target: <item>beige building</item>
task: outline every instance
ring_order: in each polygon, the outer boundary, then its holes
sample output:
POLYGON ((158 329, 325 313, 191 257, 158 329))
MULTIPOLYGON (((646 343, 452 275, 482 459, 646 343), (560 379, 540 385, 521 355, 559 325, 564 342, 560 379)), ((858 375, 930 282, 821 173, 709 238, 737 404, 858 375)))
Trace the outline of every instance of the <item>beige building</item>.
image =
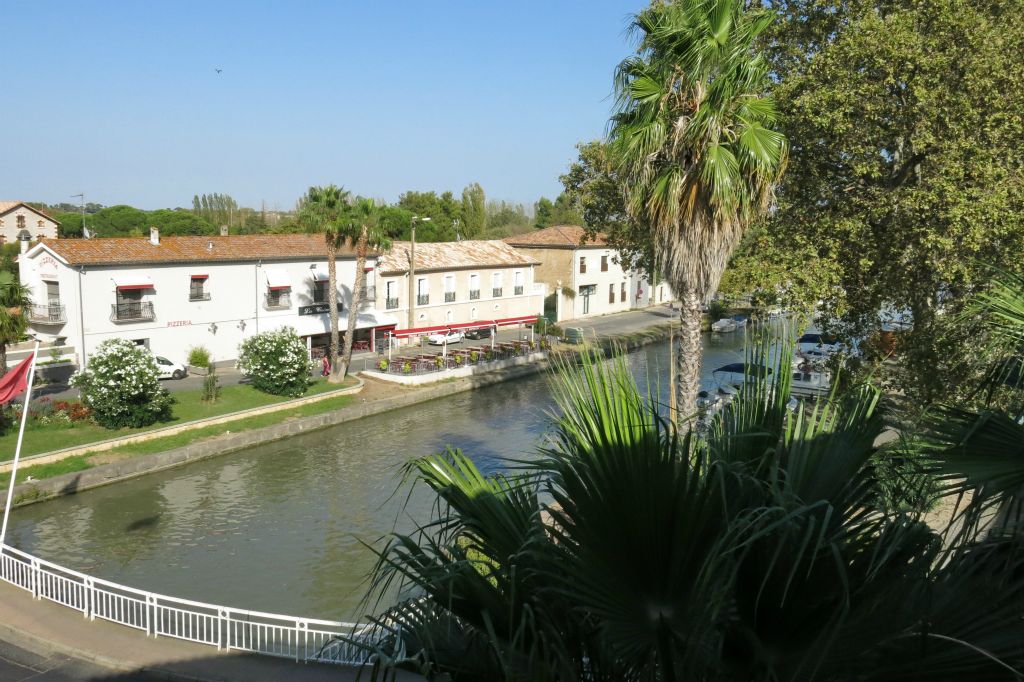
POLYGON ((525 234, 507 237, 504 241, 519 251, 540 261, 535 274, 537 281, 546 284, 550 294, 545 303, 545 314, 561 322, 630 310, 670 302, 674 296, 669 286, 662 281, 653 287, 642 273, 624 270, 618 261, 618 251, 608 246, 604 236, 599 233, 591 240, 587 240, 584 227, 563 225, 550 227, 525 234))
POLYGON ((409 273, 411 245, 407 242, 396 242, 390 251, 380 257, 377 271, 376 308, 399 319, 397 336, 425 335, 450 327, 454 329, 482 326, 514 326, 533 319, 542 313, 546 286, 535 281, 535 270, 540 264, 536 259, 520 252, 500 240, 484 241, 468 241, 415 244, 415 259, 411 284, 409 273), (410 311, 410 292, 413 299, 410 311))
POLYGON ((19 201, 0 201, 0 243, 14 243, 26 237, 28 241, 37 241, 42 238, 57 239, 59 223, 44 212, 19 201))

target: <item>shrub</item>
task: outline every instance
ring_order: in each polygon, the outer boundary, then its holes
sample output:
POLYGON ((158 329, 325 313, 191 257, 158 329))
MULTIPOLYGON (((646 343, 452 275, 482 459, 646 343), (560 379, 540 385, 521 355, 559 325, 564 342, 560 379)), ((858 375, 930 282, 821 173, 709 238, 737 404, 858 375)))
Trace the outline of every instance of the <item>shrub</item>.
POLYGON ((305 393, 309 383, 309 377, 312 367, 305 344, 292 327, 284 327, 280 329, 256 335, 245 340, 240 347, 240 354, 237 367, 250 378, 252 386, 269 394, 297 397, 305 393))
POLYGON ((210 365, 208 375, 204 377, 201 401, 209 403, 215 403, 219 398, 221 388, 219 384, 219 377, 217 376, 215 366, 210 365))
POLYGON ((200 346, 196 346, 189 349, 187 364, 197 367, 206 368, 210 368, 211 359, 209 351, 204 347, 200 346))
POLYGON ((157 364, 153 356, 148 350, 125 339, 110 339, 100 344, 94 354, 90 357, 87 369, 76 373, 70 383, 80 389, 82 401, 96 422, 108 428, 139 427, 170 419, 172 415, 171 407, 175 400, 159 384, 157 364))
POLYGON ((381 359, 378 363, 378 367, 379 371, 384 372, 388 371, 389 363, 387 359, 381 359))

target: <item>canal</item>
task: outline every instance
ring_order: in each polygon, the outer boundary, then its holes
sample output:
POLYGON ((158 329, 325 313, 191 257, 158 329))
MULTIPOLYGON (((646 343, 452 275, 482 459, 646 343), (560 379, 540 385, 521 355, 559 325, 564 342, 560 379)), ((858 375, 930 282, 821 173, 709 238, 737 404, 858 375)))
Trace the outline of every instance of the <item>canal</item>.
MULTIPOLYGON (((399 489, 401 465, 412 457, 440 451, 449 446, 460 448, 488 472, 500 470, 507 458, 524 458, 534 452, 548 425, 547 413, 552 407, 544 374, 461 394, 101 488, 14 510, 7 542, 30 553, 80 571, 142 589, 246 609, 340 620, 360 619, 359 602, 365 590, 364 579, 376 558, 363 544, 377 545, 395 527, 406 530, 430 514, 430 499, 423 492, 409 496, 407 487, 399 489)), ((630 353, 629 362, 643 387, 648 380, 667 397, 668 347, 665 342, 630 353)), ((742 358, 743 334, 705 335, 705 387, 711 387, 710 370, 742 358)))

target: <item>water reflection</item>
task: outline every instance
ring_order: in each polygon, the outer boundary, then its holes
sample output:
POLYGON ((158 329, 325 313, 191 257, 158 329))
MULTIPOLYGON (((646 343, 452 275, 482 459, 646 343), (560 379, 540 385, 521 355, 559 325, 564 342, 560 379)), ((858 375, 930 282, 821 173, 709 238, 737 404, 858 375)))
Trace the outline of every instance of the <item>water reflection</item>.
MULTIPOLYGON (((401 466, 411 457, 443 450, 447 446, 460 447, 487 473, 505 469, 505 459, 529 457, 548 425, 546 414, 552 407, 544 375, 493 386, 239 452, 15 511, 9 528, 12 544, 40 556, 84 572, 153 591, 251 609, 338 619, 360 618, 357 608, 375 557, 363 544, 374 544, 394 528, 409 529, 430 513, 430 499, 424 492, 395 494, 401 466)), ((632 352, 628 361, 642 384, 649 382, 661 401, 667 402, 667 345, 632 352)), ((705 388, 712 388, 710 369, 742 359, 742 334, 705 338, 705 388)))

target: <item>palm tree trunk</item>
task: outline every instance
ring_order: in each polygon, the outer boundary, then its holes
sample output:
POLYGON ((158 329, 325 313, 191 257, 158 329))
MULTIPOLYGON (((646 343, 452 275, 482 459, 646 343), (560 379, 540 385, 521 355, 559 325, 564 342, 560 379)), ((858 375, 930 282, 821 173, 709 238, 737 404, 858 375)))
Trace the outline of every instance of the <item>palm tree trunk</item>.
POLYGON ((332 372, 331 382, 341 382, 346 375, 351 362, 352 350, 362 292, 365 280, 365 267, 368 233, 367 226, 363 225, 356 247, 356 272, 354 286, 348 318, 348 327, 345 339, 343 360, 340 365, 337 379, 332 372))
POLYGON ((701 323, 702 319, 701 298, 691 292, 682 292, 680 296, 681 307, 680 314, 680 340, 675 358, 676 366, 676 404, 681 425, 695 415, 697 410, 702 350, 702 336, 701 323))
POLYGON ((6 342, 0 341, 0 376, 6 374, 8 370, 7 357, 7 346, 6 342))
POLYGON ((327 254, 329 282, 328 300, 330 325, 329 359, 331 368, 329 381, 333 382, 338 363, 339 347, 339 320, 337 306, 337 288, 336 255, 335 240, 329 232, 326 236, 328 244, 327 254))

